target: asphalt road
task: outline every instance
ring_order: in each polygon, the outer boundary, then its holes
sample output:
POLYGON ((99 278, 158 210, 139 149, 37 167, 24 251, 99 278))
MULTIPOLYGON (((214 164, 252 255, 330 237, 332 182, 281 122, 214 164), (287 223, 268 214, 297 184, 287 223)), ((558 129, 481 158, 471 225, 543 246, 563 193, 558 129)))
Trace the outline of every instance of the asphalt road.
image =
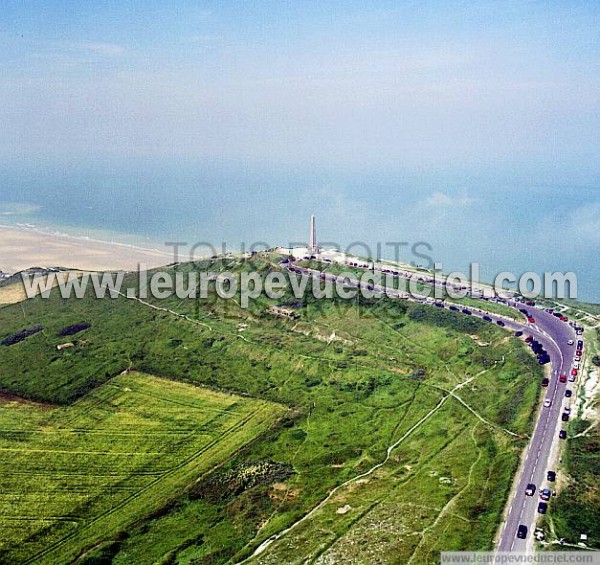
MULTIPOLYGON (((572 339, 576 342, 578 337, 572 327, 551 314, 534 307, 527 307, 535 319, 535 324, 529 324, 526 320, 516 321, 485 311, 485 301, 481 301, 481 309, 469 307, 473 315, 480 317, 486 315, 492 318, 492 323, 502 319, 506 328, 515 331, 520 330, 524 332, 524 336, 531 335, 542 344, 550 356, 551 378, 544 399, 550 398, 553 402, 550 407, 540 406, 533 434, 522 462, 514 481, 507 513, 496 547, 497 551, 533 553, 535 524, 538 517, 537 508, 540 501, 539 493, 541 489, 546 488, 553 490, 553 484, 547 481, 547 470, 554 470, 558 451, 559 432, 563 427, 561 416, 564 404, 569 404, 575 398, 565 399, 565 390, 572 387, 572 382, 560 383, 558 378, 561 373, 570 374, 576 347, 567 344, 572 339), (519 525, 525 525, 528 531, 525 539, 516 538, 519 525), (536 486, 535 496, 525 496, 525 489, 530 482, 536 486)), ((294 271, 321 277, 326 279, 342 281, 341 277, 335 275, 293 265, 294 271)), ((409 300, 424 302, 399 291, 396 296, 409 300)), ((508 302, 508 305, 517 309, 523 307, 522 303, 508 302)), ((376 292, 384 292, 384 288, 376 285, 370 289, 376 292)), ((413 273, 399 273, 399 275, 409 277, 413 273)), ((361 286, 360 282, 352 286, 361 286)))
POLYGON ((559 375, 563 373, 570 374, 575 348, 567 344, 570 339, 577 340, 575 332, 568 324, 541 310, 533 310, 536 322, 534 331, 529 331, 545 346, 551 357, 552 374, 545 398, 552 398, 552 407, 540 407, 534 431, 521 466, 513 484, 512 499, 509 504, 508 513, 497 544, 497 551, 533 552, 533 547, 535 524, 538 516, 537 507, 540 500, 539 493, 542 488, 554 489, 553 484, 546 480, 547 470, 554 470, 557 456, 557 443, 561 441, 558 436, 559 432, 563 427, 561 416, 564 406, 574 399, 565 399, 565 390, 572 387, 572 383, 559 383, 559 375), (517 539, 517 529, 521 523, 528 528, 527 539, 517 539), (536 484, 535 496, 525 496, 525 489, 529 483, 536 484))

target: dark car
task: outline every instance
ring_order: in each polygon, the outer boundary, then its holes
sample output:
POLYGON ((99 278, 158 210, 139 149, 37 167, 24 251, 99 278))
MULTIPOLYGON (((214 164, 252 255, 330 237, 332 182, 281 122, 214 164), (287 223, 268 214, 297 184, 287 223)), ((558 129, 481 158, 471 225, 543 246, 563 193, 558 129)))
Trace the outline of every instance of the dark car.
POLYGON ((582 340, 578 340, 577 345, 577 349, 583 350, 583 345, 584 345, 582 340))
POLYGON ((520 539, 526 539, 528 531, 528 527, 522 524, 518 526, 517 537, 520 539))
POLYGON ((570 389, 566 389, 565 392, 565 397, 569 398, 570 397, 572 396, 572 390, 570 389))
POLYGON ((541 382, 541 386, 544 387, 548 387, 549 383, 549 378, 545 377, 544 377, 541 382))
POLYGON ((460 309, 456 306, 452 305, 450 307, 449 305, 449 309, 453 311, 457 311, 460 309))
POLYGON ((537 510, 539 514, 544 514, 547 512, 547 508, 548 506, 546 502, 540 502, 539 501, 537 510))
POLYGON ((534 340, 533 336, 530 335, 525 338, 525 342, 530 343, 532 343, 534 340))
POLYGON ((532 496, 535 494, 536 488, 535 484, 529 483, 531 484, 528 484, 525 490, 526 497, 527 496, 532 496))
POLYGON ((531 324, 534 324, 535 322, 535 318, 533 316, 529 316, 528 318, 528 322, 531 324))
POLYGON ((496 322, 498 326, 504 327, 505 325, 505 323, 501 320, 497 320, 496 322))
POLYGON ((471 315, 472 313, 471 311, 467 309, 463 309, 462 312, 463 313, 467 315, 471 315))
POLYGON ((563 414, 562 412, 561 419, 564 423, 565 422, 569 421, 569 414, 565 412, 563 414))
POLYGON ((552 494, 552 491, 549 489, 542 489, 540 492, 540 498, 545 501, 548 501, 550 498, 552 494))
POLYGON ((556 479, 556 472, 552 470, 548 470, 550 471, 547 471, 547 480, 551 482, 554 482, 556 479))
POLYGON ((519 330, 520 331, 517 331, 513 334, 517 337, 521 337, 523 334, 523 332, 519 330))
POLYGON ((493 319, 489 316, 485 315, 484 317, 483 315, 483 320, 488 321, 486 322, 491 322, 492 320, 493 319))
POLYGON ((567 434, 566 430, 560 430, 559 434, 559 438, 561 439, 565 439, 567 438, 567 434))

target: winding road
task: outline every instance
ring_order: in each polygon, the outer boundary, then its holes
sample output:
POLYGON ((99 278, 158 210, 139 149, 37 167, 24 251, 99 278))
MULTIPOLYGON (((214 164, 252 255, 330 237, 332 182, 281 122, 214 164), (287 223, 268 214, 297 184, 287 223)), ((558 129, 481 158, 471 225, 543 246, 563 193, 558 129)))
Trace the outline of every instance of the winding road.
MULTIPOLYGON (((561 416, 565 402, 565 391, 572 383, 559 383, 559 375, 563 373, 569 375, 576 347, 567 343, 571 340, 578 340, 575 331, 570 325, 544 310, 533 307, 528 307, 535 319, 535 323, 513 320, 485 310, 485 301, 481 299, 481 308, 469 308, 473 315, 479 317, 488 316, 494 323, 501 321, 506 329, 530 335, 542 344, 550 356, 551 376, 544 400, 549 399, 553 402, 549 407, 543 406, 539 408, 532 436, 514 480, 509 500, 495 549, 501 552, 513 552, 532 553, 534 549, 534 534, 538 513, 539 492, 543 488, 552 488, 552 484, 547 481, 547 470, 554 470, 559 450, 559 432, 562 428, 561 416), (528 527, 525 539, 517 538, 517 532, 520 525, 528 527), (525 491, 529 483, 537 485, 534 496, 526 496, 525 491)), ((300 266, 292 261, 283 261, 281 265, 291 271, 357 287, 367 286, 370 291, 417 302, 432 302, 410 295, 403 291, 391 291, 383 286, 351 281, 337 275, 300 266)), ((409 278, 415 274, 395 267, 392 274, 404 278, 409 278)), ((509 300, 506 305, 515 309, 523 308, 523 303, 509 300)), ((448 308, 448 304, 436 300, 438 307, 448 308)), ((383 267, 371 266, 374 271, 383 271, 383 267)), ((481 298, 481 294, 472 293, 471 298, 481 298)), ((429 283, 433 283, 432 279, 425 279, 429 283)))

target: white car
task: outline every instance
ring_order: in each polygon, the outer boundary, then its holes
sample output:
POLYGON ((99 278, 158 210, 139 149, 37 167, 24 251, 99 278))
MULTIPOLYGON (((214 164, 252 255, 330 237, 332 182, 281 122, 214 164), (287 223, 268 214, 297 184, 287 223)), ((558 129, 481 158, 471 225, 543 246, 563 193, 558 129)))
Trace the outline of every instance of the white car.
POLYGON ((571 346, 574 345, 574 341, 573 339, 569 339, 567 343, 571 346))
POLYGON ((570 414, 571 410, 570 406, 564 406, 563 411, 564 409, 564 413, 569 414, 570 414))
POLYGON ((545 399, 544 403, 544 407, 551 407, 552 403, 552 399, 548 399, 550 398, 546 399, 545 399))
POLYGON ((578 370, 579 370, 580 366, 578 362, 574 362, 572 368, 578 370))

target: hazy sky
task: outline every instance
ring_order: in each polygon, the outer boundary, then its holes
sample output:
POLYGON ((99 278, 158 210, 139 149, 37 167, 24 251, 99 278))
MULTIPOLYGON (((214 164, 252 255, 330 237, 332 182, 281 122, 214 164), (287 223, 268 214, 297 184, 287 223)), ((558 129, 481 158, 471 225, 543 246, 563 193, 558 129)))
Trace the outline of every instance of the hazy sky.
POLYGON ((307 239, 307 215, 317 212, 320 237, 337 241, 429 241, 438 258, 457 268, 474 259, 486 263, 489 270, 577 270, 585 280, 586 294, 600 301, 600 1, 326 1, 191 1, 5 0, 0 16, 0 201, 27 203, 40 211, 29 221, 139 233, 163 241, 180 235, 236 243, 260 239, 274 244, 307 239))
POLYGON ((600 3, 592 1, 388 1, 157 1, 4 1, 0 21, 0 156, 6 158, 36 156, 87 158, 98 156, 216 158, 301 165, 439 167, 519 166, 533 163, 538 169, 596 171, 600 144, 600 3))

